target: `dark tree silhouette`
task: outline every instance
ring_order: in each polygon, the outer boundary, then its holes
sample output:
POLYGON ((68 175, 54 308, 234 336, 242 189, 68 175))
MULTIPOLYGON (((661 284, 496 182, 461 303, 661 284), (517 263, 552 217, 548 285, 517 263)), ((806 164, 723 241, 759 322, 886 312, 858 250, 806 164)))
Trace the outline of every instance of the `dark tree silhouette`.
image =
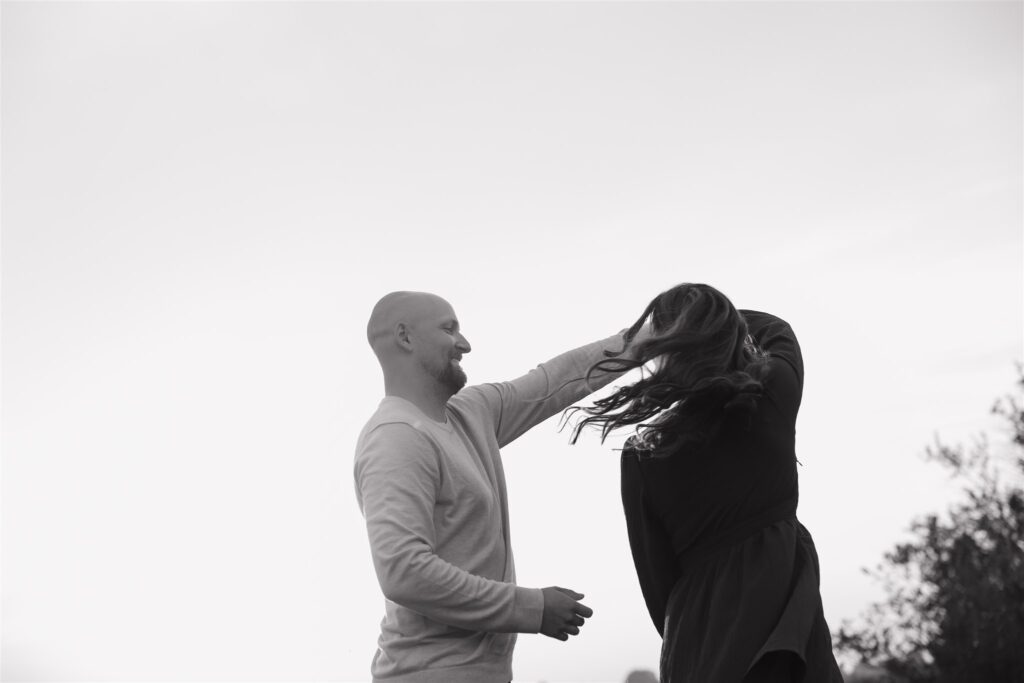
POLYGON ((928 459, 946 467, 963 482, 965 498, 941 515, 931 514, 912 523, 913 540, 892 549, 872 574, 883 583, 887 599, 871 607, 857 623, 845 622, 835 637, 835 648, 914 683, 963 683, 982 680, 987 683, 1024 682, 1024 458, 1024 367, 1019 365, 1016 392, 997 401, 991 411, 1009 422, 1011 438, 1007 448, 993 449, 983 436, 970 447, 944 445, 939 440, 925 452, 928 459))

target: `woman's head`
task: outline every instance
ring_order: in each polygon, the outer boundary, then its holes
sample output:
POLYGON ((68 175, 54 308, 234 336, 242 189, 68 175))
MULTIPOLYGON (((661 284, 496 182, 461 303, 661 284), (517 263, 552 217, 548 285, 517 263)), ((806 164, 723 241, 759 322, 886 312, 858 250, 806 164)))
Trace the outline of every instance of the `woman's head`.
POLYGON ((653 299, 626 336, 630 342, 645 323, 650 325, 650 337, 636 344, 634 355, 646 361, 657 358, 662 369, 672 373, 674 365, 692 366, 695 362, 701 364, 704 369, 724 372, 743 366, 747 361, 747 325, 730 300, 721 292, 710 285, 683 283, 661 293, 653 299))
POLYGON ((589 371, 637 368, 655 360, 653 368, 633 384, 621 387, 611 395, 584 409, 588 416, 577 425, 573 441, 587 424, 601 426, 603 439, 615 428, 636 425, 643 430, 644 440, 663 454, 687 442, 702 442, 715 433, 727 416, 751 415, 761 390, 760 378, 765 364, 765 354, 749 340, 746 322, 727 297, 710 285, 683 283, 663 292, 653 299, 625 335, 633 359, 613 357, 595 364, 589 371), (636 336, 647 325, 647 335, 636 336))

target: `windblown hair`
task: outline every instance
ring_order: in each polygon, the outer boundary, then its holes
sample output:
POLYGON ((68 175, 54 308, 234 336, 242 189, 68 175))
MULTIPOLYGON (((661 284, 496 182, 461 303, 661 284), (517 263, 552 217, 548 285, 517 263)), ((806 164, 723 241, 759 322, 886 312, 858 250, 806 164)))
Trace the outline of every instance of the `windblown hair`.
POLYGON ((637 434, 631 441, 631 447, 654 456, 667 456, 685 446, 698 447, 718 433, 724 423, 749 425, 762 389, 761 379, 767 366, 767 355, 749 337, 746 322, 727 297, 710 285, 683 283, 656 296, 625 334, 626 346, 620 351, 605 351, 607 357, 588 368, 587 381, 597 372, 629 371, 657 358, 655 368, 633 384, 623 386, 590 407, 575 408, 589 415, 576 424, 571 441, 575 443, 583 429, 589 425, 600 427, 602 442, 615 429, 635 425, 637 434), (638 333, 649 321, 651 335, 632 344, 638 333), (631 357, 621 356, 627 349, 631 350, 631 357))

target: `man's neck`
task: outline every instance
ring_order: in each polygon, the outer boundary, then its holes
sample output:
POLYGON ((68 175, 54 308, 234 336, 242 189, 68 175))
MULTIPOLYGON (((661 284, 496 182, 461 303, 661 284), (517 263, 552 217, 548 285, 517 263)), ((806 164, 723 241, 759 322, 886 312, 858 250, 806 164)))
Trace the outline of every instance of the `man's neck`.
POLYGON ((442 423, 446 422, 445 407, 450 396, 438 387, 414 386, 407 386, 400 383, 385 383, 385 396, 396 396, 412 403, 428 417, 434 421, 442 423))

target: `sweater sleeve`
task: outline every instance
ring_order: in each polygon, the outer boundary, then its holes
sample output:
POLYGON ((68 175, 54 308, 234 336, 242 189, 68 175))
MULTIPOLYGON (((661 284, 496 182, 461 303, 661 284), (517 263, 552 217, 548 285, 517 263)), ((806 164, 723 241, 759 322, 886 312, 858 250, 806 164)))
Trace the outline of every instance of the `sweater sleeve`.
POLYGON ((543 596, 540 589, 531 589, 474 575, 446 561, 436 553, 434 514, 440 478, 437 453, 429 441, 411 426, 399 422, 379 425, 367 435, 355 463, 356 496, 366 521, 374 567, 385 598, 434 620, 455 627, 477 631, 534 633, 540 630, 543 613, 543 596))
POLYGON ((521 377, 510 381, 468 387, 453 400, 480 400, 495 424, 498 444, 502 447, 513 441, 534 426, 608 384, 623 372, 595 372, 587 383, 584 378, 591 365, 607 358, 603 351, 621 352, 625 343, 620 333, 563 353, 539 365, 521 377))

